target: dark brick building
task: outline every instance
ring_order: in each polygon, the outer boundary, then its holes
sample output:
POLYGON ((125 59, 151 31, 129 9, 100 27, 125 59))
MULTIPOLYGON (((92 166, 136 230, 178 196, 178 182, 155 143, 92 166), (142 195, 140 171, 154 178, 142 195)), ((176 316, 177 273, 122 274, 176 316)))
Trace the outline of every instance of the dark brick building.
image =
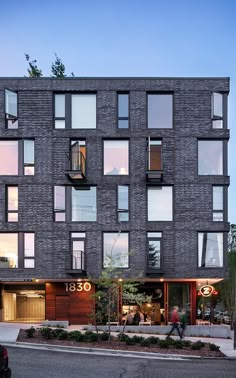
POLYGON ((173 304, 188 308, 192 324, 196 321, 196 303, 199 286, 216 282, 227 276, 227 191, 229 183, 227 172, 227 147, 229 136, 227 125, 227 99, 229 88, 228 78, 23 78, 0 78, 0 274, 2 298, 1 320, 17 320, 68 319, 72 323, 88 322, 86 316, 90 307, 90 293, 95 287, 88 282, 88 276, 96 277, 110 261, 122 271, 122 278, 137 278, 144 282, 141 289, 153 296, 153 303, 149 304, 155 313, 154 322, 159 322, 160 314, 168 314, 173 304))

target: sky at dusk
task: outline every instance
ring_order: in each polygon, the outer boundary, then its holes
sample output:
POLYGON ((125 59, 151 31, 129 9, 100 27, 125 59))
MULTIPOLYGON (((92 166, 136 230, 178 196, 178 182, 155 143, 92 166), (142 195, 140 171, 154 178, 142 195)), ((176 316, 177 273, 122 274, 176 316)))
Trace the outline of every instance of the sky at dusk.
POLYGON ((231 89, 229 100, 229 125, 231 137, 229 147, 229 174, 231 178, 231 186, 229 190, 229 221, 236 224, 236 105, 236 0, 230 0, 75 0, 43 0, 36 2, 25 0, 1 0, 0 40, 1 49, 0 68, 0 77, 15 77, 27 75, 27 65, 24 54, 28 53, 32 59, 36 59, 45 76, 50 76, 50 69, 55 51, 65 64, 67 74, 73 73, 81 77, 119 76, 166 77, 230 77, 231 89))

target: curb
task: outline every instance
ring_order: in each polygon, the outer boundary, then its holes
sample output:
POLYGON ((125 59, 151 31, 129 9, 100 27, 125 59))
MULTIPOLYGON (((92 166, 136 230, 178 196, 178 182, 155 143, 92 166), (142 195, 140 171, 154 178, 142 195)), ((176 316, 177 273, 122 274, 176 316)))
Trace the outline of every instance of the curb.
POLYGON ((236 360, 236 357, 205 357, 193 355, 167 354, 147 352, 140 352, 121 350, 106 349, 96 348, 90 348, 67 346, 60 346, 49 344, 39 344, 31 343, 15 342, 13 343, 4 343, 4 346, 22 348, 29 349, 42 350, 62 352, 69 353, 88 354, 108 356, 120 356, 128 358, 132 357, 133 358, 163 359, 186 360, 190 360, 192 359, 199 360, 203 359, 208 360, 236 360))

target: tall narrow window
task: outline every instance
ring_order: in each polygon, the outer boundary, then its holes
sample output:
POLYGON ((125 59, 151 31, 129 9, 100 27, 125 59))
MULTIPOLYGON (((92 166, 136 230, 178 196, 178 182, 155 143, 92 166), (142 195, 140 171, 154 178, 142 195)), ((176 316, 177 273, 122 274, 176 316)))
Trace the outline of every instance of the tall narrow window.
POLYGON ((151 171, 158 171, 162 170, 162 141, 160 140, 154 139, 150 139, 149 137, 148 142, 148 170, 151 171))
POLYGON ((125 185, 118 185, 118 220, 119 222, 124 221, 129 221, 129 186, 125 185))
POLYGON ((34 233, 24 233, 24 268, 34 268, 35 266, 35 242, 34 233))
POLYGON ((16 233, 0 233, 0 268, 18 268, 18 234, 16 233))
POLYGON ((162 233, 160 232, 148 232, 147 234, 148 248, 148 256, 147 261, 148 267, 147 265, 148 270, 153 270, 162 268, 161 267, 161 245, 162 233))
POLYGON ((152 186, 148 187, 148 221, 172 221, 173 219, 173 190, 172 186, 159 186, 151 187, 152 186))
POLYGON ((65 220, 66 213, 65 206, 65 186, 55 186, 54 189, 54 220, 57 222, 64 222, 65 220))
POLYGON ((18 152, 19 154, 18 147, 18 141, 14 140, 0 140, 0 175, 18 175, 18 152))
POLYGON ((96 191, 96 187, 82 187, 78 188, 78 186, 76 189, 72 187, 71 189, 72 191, 72 221, 78 221, 83 222, 96 221, 97 217, 97 208, 96 191))
POLYGON ((8 186, 7 189, 7 221, 10 222, 18 222, 18 187, 16 186, 8 186))
POLYGON ((198 266, 201 267, 223 267, 223 233, 221 232, 209 232, 211 233, 203 232, 199 232, 198 235, 198 266))
POLYGON ((86 234, 84 233, 72 232, 74 233, 71 233, 72 256, 72 269, 85 270, 85 240, 86 234))
POLYGON ((219 93, 213 93, 212 96, 212 127, 218 129, 223 128, 223 94, 219 93))
POLYGON ((171 94, 148 94, 148 128, 172 128, 173 126, 173 95, 171 94))
POLYGON ((104 175, 128 175, 129 173, 129 141, 127 140, 105 140, 104 143, 104 175))
POLYGON ((18 108, 17 110, 18 104, 17 97, 17 93, 9 90, 5 90, 5 111, 6 123, 6 127, 9 129, 17 129, 18 127, 18 108))
POLYGON ((34 140, 24 140, 24 175, 34 175, 35 171, 34 162, 34 140))
POLYGON ((198 143, 198 174, 201 175, 222 175, 223 173, 223 141, 219 140, 199 140, 198 143))
POLYGON ((71 96, 72 116, 72 122, 71 127, 74 129, 92 129, 96 128, 96 94, 77 94, 71 96))
POLYGON ((72 140, 71 143, 71 169, 74 170, 80 170, 85 173, 86 153, 86 141, 81 139, 79 140, 72 140))
POLYGON ((122 268, 128 268, 129 264, 129 256, 128 252, 129 248, 129 234, 125 232, 119 233, 104 233, 103 236, 103 267, 122 268))
POLYGON ((55 101, 54 105, 55 117, 55 128, 60 129, 64 129, 65 127, 65 94, 55 94, 54 101, 55 101))
POLYGON ((129 128, 129 94, 120 94, 122 93, 118 94, 118 128, 126 129, 129 128))
POLYGON ((223 197, 224 187, 222 186, 213 186, 213 221, 223 221, 223 197))

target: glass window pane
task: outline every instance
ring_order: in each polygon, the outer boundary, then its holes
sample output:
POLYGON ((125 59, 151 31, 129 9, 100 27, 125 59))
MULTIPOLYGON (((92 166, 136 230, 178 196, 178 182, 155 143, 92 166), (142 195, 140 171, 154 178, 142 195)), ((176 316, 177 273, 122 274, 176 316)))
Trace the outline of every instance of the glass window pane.
POLYGON ((86 233, 74 232, 76 233, 72 232, 74 233, 71 233, 71 237, 74 238, 85 238, 86 237, 86 233))
POLYGON ((54 189, 54 209, 55 211, 60 210, 62 211, 65 210, 65 187, 63 186, 55 186, 54 189))
POLYGON ((121 117, 128 117, 129 115, 129 95, 127 94, 119 94, 118 97, 118 116, 121 117))
POLYGON ((84 241, 80 240, 82 241, 73 241, 72 248, 72 269, 80 269, 84 270, 84 241))
POLYGON ((156 269, 160 269, 160 241, 154 240, 156 241, 152 241, 150 240, 148 244, 149 244, 148 257, 148 267, 151 268, 156 269))
POLYGON ((213 221, 221 221, 222 223, 223 219, 223 212, 214 212, 213 215, 213 221))
POLYGON ((104 174, 107 175, 128 175, 129 173, 129 142, 124 140, 115 140, 111 141, 104 141, 104 174))
POLYGON ((128 199, 129 193, 129 187, 127 186, 123 186, 119 185, 118 188, 118 210, 128 210, 129 206, 129 197, 128 199))
POLYGON ((218 141, 206 140, 205 141, 201 140, 202 141, 198 141, 198 174, 201 175, 222 175, 223 173, 223 143, 222 141, 218 141))
POLYGON ((198 249, 199 247, 198 261, 199 267, 223 267, 223 233, 199 233, 198 236, 198 249))
POLYGON ((148 128, 172 128, 173 126, 173 96, 171 95, 153 94, 155 95, 148 95, 148 128))
POLYGON ((65 95, 61 94, 62 95, 55 95, 55 117, 58 118, 65 118, 65 95))
POLYGON ((24 164, 34 164, 34 141, 32 140, 24 140, 24 164))
POLYGON ((64 129, 65 127, 65 120, 55 120, 55 128, 58 129, 64 129))
POLYGON ((17 118, 17 93, 7 90, 5 92, 5 103, 6 107, 5 111, 7 115, 17 118))
POLYGON ((118 120, 118 128, 125 129, 129 128, 129 120, 118 120))
POLYGON ((219 93, 214 93, 213 96, 213 118, 214 116, 218 117, 222 117, 223 115, 223 95, 219 93))
POLYGON ((212 127, 215 129, 222 129, 223 127, 223 120, 213 120, 212 123, 212 127))
POLYGON ((129 245, 128 237, 128 233, 104 233, 104 246, 103 250, 104 256, 104 267, 113 267, 128 268, 128 243, 129 245))
POLYGON ((213 210, 223 210, 223 186, 213 186, 213 210))
POLYGON ((18 141, 12 141, 8 140, 2 141, 4 140, 0 141, 0 175, 18 175, 18 141))
POLYGON ((148 238, 161 238, 162 236, 162 232, 148 232, 147 234, 148 238))
POLYGON ((18 187, 8 187, 8 211, 12 211, 16 210, 17 212, 18 208, 18 187))
POLYGON ((62 213, 59 212, 55 213, 55 221, 58 222, 64 222, 65 220, 65 213, 62 213))
POLYGON ((18 213, 8 213, 8 222, 18 222, 18 213))
POLYGON ((18 129, 18 120, 16 119, 7 119, 7 128, 10 129, 18 129))
POLYGON ((35 268, 35 260, 33 259, 24 259, 24 268, 35 268))
POLYGON ((89 187, 91 188, 82 189, 78 189, 72 188, 72 221, 96 221, 97 216, 96 213, 96 187, 89 187))
POLYGON ((32 166, 25 166, 24 169, 24 175, 34 175, 35 173, 35 168, 32 166))
POLYGON ((85 129, 96 128, 96 95, 83 94, 84 95, 72 95, 72 128, 80 128, 85 129))
POLYGON ((18 268, 18 234, 14 233, 0 233, 0 268, 18 268))
POLYGON ((35 255, 34 240, 34 233, 25 233, 24 236, 24 256, 27 257, 31 257, 35 255))
POLYGON ((148 190, 148 221, 172 221, 173 219, 173 198, 172 187, 168 186, 164 187, 149 187, 148 190))

